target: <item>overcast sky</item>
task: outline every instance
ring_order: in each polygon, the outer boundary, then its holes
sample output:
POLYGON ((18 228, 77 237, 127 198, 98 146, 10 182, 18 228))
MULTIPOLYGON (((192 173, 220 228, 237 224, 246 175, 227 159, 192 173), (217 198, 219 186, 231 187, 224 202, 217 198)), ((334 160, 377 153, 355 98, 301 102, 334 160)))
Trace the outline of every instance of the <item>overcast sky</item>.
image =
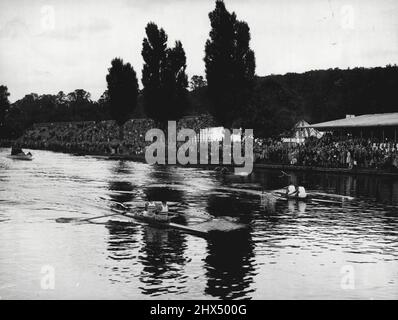
MULTIPOLYGON (((145 25, 151 20, 164 28, 169 37, 170 46, 176 40, 181 40, 187 55, 188 75, 204 74, 204 45, 210 29, 208 14, 214 7, 214 0, 68 0, 0 0, 0 84, 7 85, 11 95, 10 100, 14 101, 31 92, 56 94, 60 89, 67 93, 80 87, 92 93, 92 99, 97 99, 106 88, 105 77, 112 58, 121 57, 132 64, 140 79, 142 66, 141 48, 145 25)), ((398 63, 398 0, 292 0, 225 0, 228 10, 236 12, 238 19, 245 20, 250 25, 252 38, 251 45, 256 55, 257 75, 282 74, 289 72, 302 72, 315 69, 382 66, 398 63)))

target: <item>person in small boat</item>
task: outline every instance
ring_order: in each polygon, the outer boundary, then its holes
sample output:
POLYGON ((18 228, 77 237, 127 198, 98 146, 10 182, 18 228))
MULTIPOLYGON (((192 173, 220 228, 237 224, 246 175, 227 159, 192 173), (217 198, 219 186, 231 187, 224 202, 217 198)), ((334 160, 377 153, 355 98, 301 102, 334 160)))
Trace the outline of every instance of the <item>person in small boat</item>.
POLYGON ((297 189, 297 197, 301 199, 303 199, 307 198, 307 194, 305 188, 303 186, 299 186, 297 189))
POLYGON ((143 215, 147 213, 148 212, 148 208, 149 204, 148 202, 145 202, 144 209, 141 213, 140 211, 140 214, 143 215))
POLYGON ((297 186, 295 186, 292 184, 288 186, 286 192, 286 197, 291 198, 298 198, 303 199, 307 198, 307 194, 305 188, 302 186, 295 185, 297 186))
POLYGON ((168 221, 169 218, 168 213, 168 206, 166 201, 162 201, 159 205, 160 205, 156 215, 155 219, 162 221, 168 221))
POLYGON ((155 202, 146 202, 145 205, 144 211, 142 212, 142 216, 149 218, 154 218, 155 216, 155 211, 156 207, 154 203, 155 202))
POLYGON ((168 212, 168 206, 166 201, 162 201, 162 212, 168 212))
POLYGON ((11 149, 11 154, 12 156, 19 155, 25 155, 25 154, 22 150, 21 148, 13 146, 11 149))
POLYGON ((286 197, 295 197, 297 192, 295 185, 291 184, 287 186, 286 191, 286 197))
POLYGON ((166 201, 162 201, 164 202, 146 202, 144 212, 141 214, 145 217, 150 218, 161 221, 167 221, 168 219, 168 206, 166 201))
POLYGON ((227 174, 228 172, 228 168, 224 167, 223 167, 220 172, 223 174, 227 174))

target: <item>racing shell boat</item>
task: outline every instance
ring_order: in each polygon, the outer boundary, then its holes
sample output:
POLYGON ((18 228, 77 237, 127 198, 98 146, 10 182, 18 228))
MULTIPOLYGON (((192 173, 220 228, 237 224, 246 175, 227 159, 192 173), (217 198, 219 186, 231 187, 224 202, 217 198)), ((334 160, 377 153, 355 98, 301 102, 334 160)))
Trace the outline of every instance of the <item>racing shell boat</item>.
POLYGON ((141 222, 156 227, 176 229, 188 233, 198 236, 205 237, 216 232, 227 232, 240 230, 248 228, 246 225, 228 220, 224 218, 215 218, 202 222, 190 225, 185 225, 172 222, 172 219, 178 215, 171 212, 168 213, 167 218, 158 214, 151 217, 139 211, 135 212, 112 209, 115 212, 120 212, 120 216, 113 216, 110 221, 126 223, 134 223, 141 222))
POLYGON ((280 200, 293 201, 310 202, 321 203, 340 204, 343 202, 339 201, 325 199, 321 199, 316 197, 312 194, 307 194, 306 198, 302 198, 297 196, 287 196, 286 193, 285 193, 278 190, 270 193, 277 197, 276 198, 280 200))
POLYGON ((172 219, 176 217, 178 215, 173 214, 170 212, 166 215, 161 214, 159 213, 150 215, 143 211, 133 211, 135 212, 129 211, 131 212, 125 212, 124 215, 125 217, 134 219, 153 224, 161 224, 166 225, 170 223, 172 219))

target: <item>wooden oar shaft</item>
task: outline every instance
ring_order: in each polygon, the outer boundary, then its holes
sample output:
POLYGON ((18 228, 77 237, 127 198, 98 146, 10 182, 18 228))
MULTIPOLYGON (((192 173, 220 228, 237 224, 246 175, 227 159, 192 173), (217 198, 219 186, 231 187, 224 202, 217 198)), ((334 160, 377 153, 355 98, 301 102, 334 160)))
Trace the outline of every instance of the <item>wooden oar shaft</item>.
POLYGON ((118 215, 123 215, 123 213, 122 212, 118 212, 118 213, 109 214, 100 216, 93 217, 91 218, 81 219, 78 221, 88 221, 101 218, 113 216, 118 215))

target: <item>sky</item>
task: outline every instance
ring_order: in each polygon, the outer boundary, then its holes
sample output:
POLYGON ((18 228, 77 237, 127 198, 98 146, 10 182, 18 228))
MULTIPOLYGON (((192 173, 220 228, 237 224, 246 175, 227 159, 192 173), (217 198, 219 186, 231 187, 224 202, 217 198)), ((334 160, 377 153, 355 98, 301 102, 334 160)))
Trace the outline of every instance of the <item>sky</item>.
MULTIPOLYGON (((181 40, 187 55, 187 72, 189 77, 196 74, 205 76, 204 61, 204 46, 210 30, 208 14, 215 6, 215 0, 8 0, 0 0, 0 85, 6 85, 10 93, 10 101, 15 101, 32 92, 54 94, 61 90, 67 93, 80 88, 89 91, 95 101, 106 89, 106 75, 112 59, 119 56, 132 64, 140 80, 143 61, 141 55, 142 41, 145 35, 145 25, 152 20, 168 34, 170 47, 177 40, 181 40)), ((256 74, 261 76, 291 72, 304 72, 309 70, 335 68, 372 67, 398 63, 398 1, 394 0, 244 0, 225 0, 227 10, 236 12, 238 19, 248 22, 251 32, 251 44, 256 56, 256 74)))

